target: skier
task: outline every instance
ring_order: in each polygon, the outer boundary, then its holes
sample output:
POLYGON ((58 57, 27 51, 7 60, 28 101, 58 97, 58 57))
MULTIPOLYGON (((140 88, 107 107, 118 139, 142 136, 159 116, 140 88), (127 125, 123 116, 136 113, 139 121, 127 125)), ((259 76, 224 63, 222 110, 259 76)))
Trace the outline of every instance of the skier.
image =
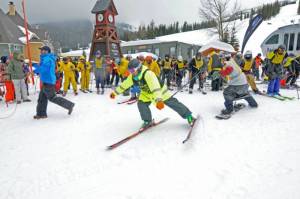
POLYGON ((71 83, 74 91, 74 94, 75 96, 78 95, 77 88, 77 84, 75 76, 75 72, 76 68, 74 64, 71 62, 70 62, 69 58, 65 57, 64 57, 62 62, 60 64, 60 72, 63 72, 64 74, 64 84, 63 89, 64 91, 63 96, 66 96, 67 94, 70 83, 71 83))
POLYGON ((161 62, 162 64, 162 70, 163 68, 162 74, 162 78, 161 78, 163 83, 165 83, 165 81, 167 81, 167 85, 168 89, 170 89, 171 83, 171 74, 172 66, 172 62, 169 55, 167 55, 169 54, 165 55, 165 59, 161 62))
POLYGON ((207 64, 203 58, 201 53, 199 52, 198 52, 195 58, 194 57, 190 63, 189 62, 189 67, 190 77, 191 81, 189 87, 189 93, 192 94, 194 85, 195 84, 197 79, 199 80, 199 86, 198 90, 204 92, 203 90, 204 86, 205 78, 207 70, 207 64), (195 76, 197 75, 198 77, 196 78, 195 76))
POLYGON ((248 83, 255 94, 262 94, 257 87, 256 82, 255 84, 255 79, 252 71, 256 69, 256 63, 254 59, 251 51, 246 51, 243 61, 241 65, 242 70, 246 76, 248 83))
POLYGON ((265 70, 267 70, 265 72, 269 79, 269 82, 267 94, 271 97, 280 97, 280 92, 279 94, 280 88, 280 79, 282 75, 283 71, 283 63, 285 59, 286 59, 288 55, 286 51, 286 47, 283 45, 279 45, 277 49, 268 53, 267 56, 267 65, 265 70))
POLYGON ((218 73, 222 70, 223 66, 222 61, 221 63, 221 58, 223 58, 224 54, 225 53, 221 51, 219 54, 219 55, 214 51, 210 54, 210 58, 208 64, 208 71, 211 75, 213 77, 212 80, 212 91, 219 91, 222 86, 222 78, 218 75, 221 73, 218 73))
POLYGON ((184 61, 182 56, 178 56, 176 63, 174 67, 175 69, 176 81, 177 89, 179 90, 183 89, 181 88, 182 86, 182 82, 186 72, 187 65, 187 61, 185 59, 184 61))
POLYGON ((8 72, 11 76, 11 80, 12 79, 15 91, 16 99, 17 104, 21 104, 22 101, 21 101, 23 98, 23 102, 32 102, 30 101, 32 100, 28 99, 25 81, 25 76, 26 76, 23 70, 24 56, 16 52, 15 53, 14 51, 12 61, 11 59, 8 65, 8 72))
POLYGON ((33 119, 46 119, 47 117, 47 110, 48 100, 68 110, 68 113, 70 116, 73 111, 75 104, 69 101, 64 98, 56 96, 55 87, 56 78, 55 73, 55 66, 56 68, 55 59, 56 61, 55 55, 51 53, 51 49, 47 46, 45 46, 39 49, 41 49, 41 55, 40 59, 41 61, 39 65, 34 71, 34 73, 39 74, 40 78, 43 83, 42 88, 39 95, 37 108, 36 110, 37 112, 33 119))
POLYGON ((245 99, 251 107, 255 108, 259 106, 258 105, 254 98, 249 94, 248 89, 249 86, 245 75, 235 61, 232 59, 230 54, 226 55, 225 67, 219 72, 222 78, 228 77, 229 81, 228 83, 228 87, 226 88, 225 89, 223 93, 225 101, 224 105, 227 108, 221 111, 221 116, 229 116, 233 113, 235 106, 234 108, 233 102, 238 99, 245 99))
POLYGON ((110 85, 117 87, 119 83, 120 77, 118 71, 118 67, 117 63, 121 61, 119 60, 121 59, 117 58, 118 59, 114 58, 113 57, 111 66, 112 68, 112 75, 110 85), (115 81, 115 85, 114 83, 115 81))
POLYGON ((81 56, 78 65, 78 69, 81 73, 81 88, 80 90, 85 93, 90 92, 90 85, 89 87, 90 81, 90 73, 92 68, 90 62, 87 62, 85 57, 83 56, 81 56))
POLYGON ((130 75, 116 90, 111 93, 110 97, 113 99, 118 95, 122 93, 131 87, 135 82, 139 84, 141 91, 138 102, 138 107, 141 117, 144 122, 141 128, 146 128, 152 125, 153 121, 150 108, 149 107, 151 103, 155 103, 158 110, 162 110, 166 105, 178 113, 182 118, 186 119, 191 126, 194 123, 195 119, 192 115, 192 113, 186 106, 179 102, 176 98, 172 97, 165 85, 161 85, 156 75, 145 66, 143 66, 137 59, 133 59, 129 64, 130 75))

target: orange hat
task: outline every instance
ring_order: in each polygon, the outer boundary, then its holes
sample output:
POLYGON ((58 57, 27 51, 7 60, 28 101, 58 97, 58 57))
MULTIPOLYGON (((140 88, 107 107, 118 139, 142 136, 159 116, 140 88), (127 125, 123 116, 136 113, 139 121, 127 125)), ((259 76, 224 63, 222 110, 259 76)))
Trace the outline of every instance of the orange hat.
POLYGON ((146 62, 151 62, 153 60, 152 56, 147 56, 145 59, 146 62))

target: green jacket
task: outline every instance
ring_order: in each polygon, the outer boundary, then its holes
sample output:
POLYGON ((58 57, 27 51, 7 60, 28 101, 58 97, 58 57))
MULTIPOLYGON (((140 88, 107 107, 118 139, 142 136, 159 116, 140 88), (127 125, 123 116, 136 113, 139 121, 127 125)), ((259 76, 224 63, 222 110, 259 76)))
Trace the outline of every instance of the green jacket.
POLYGON ((25 78, 25 74, 23 70, 23 65, 21 61, 19 60, 20 56, 20 54, 16 52, 14 52, 13 54, 13 58, 14 59, 10 60, 8 67, 8 72, 11 76, 12 80, 20 80, 24 78, 25 78))
POLYGON ((134 80, 133 76, 131 75, 117 88, 116 89, 116 94, 120 94, 124 92, 134 85, 138 85, 140 87, 141 91, 139 98, 140 101, 147 102, 156 102, 161 100, 165 101, 169 99, 171 97, 171 93, 168 91, 167 86, 161 86, 159 81, 156 75, 150 70, 145 66, 143 66, 140 75, 138 76, 138 80, 134 80))

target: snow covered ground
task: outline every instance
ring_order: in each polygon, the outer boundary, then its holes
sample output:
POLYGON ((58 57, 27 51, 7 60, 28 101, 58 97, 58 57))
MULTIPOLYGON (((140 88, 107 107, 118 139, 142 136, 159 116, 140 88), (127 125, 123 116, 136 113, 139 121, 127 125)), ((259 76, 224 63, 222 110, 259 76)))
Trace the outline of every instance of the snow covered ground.
MULTIPOLYGON (((48 120, 35 121, 31 118, 35 113, 37 94, 31 96, 34 102, 18 106, 16 112, 10 119, 0 120, 0 199, 159 199, 291 199, 300 199, 300 135, 299 131, 300 117, 300 100, 282 102, 262 96, 255 96, 260 106, 256 109, 244 109, 227 121, 217 121, 214 117, 223 107, 222 94, 209 92, 207 96, 197 93, 191 96, 186 93, 179 93, 178 98, 188 105, 196 114, 200 112, 202 119, 190 142, 185 145, 181 143, 188 130, 186 122, 169 109, 158 111, 153 108, 153 114, 157 120, 170 116, 170 121, 140 136, 116 150, 109 152, 104 150, 107 146, 125 137, 139 127, 141 123, 136 105, 117 105, 117 101, 124 99, 120 97, 116 102, 109 99, 108 94, 101 96, 94 94, 81 94, 77 97, 68 96, 76 105, 73 115, 69 117, 65 111, 49 103, 48 120)), ((7 109, 1 102, 0 111, 1 117, 13 110, 12 104, 7 109)), ((285 95, 296 96, 296 91, 281 91, 285 95)))

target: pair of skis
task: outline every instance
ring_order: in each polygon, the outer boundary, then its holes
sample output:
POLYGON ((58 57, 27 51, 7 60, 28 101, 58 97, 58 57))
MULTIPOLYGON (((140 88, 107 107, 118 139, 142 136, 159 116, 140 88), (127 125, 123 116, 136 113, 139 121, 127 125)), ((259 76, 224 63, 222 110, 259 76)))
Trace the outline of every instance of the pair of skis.
MULTIPOLYGON (((170 118, 166 118, 162 120, 161 120, 158 122, 154 123, 150 126, 141 129, 129 136, 114 144, 107 147, 107 150, 113 150, 129 141, 133 139, 139 135, 140 135, 148 130, 153 128, 161 124, 166 123, 169 119, 170 118)), ((190 140, 194 127, 196 127, 197 124, 200 118, 199 114, 193 123, 190 127, 189 131, 186 138, 184 139, 183 144, 184 144, 190 140)))
POLYGON ((265 96, 273 98, 281 101, 285 101, 290 100, 291 101, 295 99, 295 97, 285 96, 280 94, 280 95, 269 96, 265 90, 262 95, 265 96))
POLYGON ((139 100, 135 99, 128 99, 130 100, 121 101, 123 102, 118 102, 119 105, 126 104, 130 105, 134 104, 139 100))

